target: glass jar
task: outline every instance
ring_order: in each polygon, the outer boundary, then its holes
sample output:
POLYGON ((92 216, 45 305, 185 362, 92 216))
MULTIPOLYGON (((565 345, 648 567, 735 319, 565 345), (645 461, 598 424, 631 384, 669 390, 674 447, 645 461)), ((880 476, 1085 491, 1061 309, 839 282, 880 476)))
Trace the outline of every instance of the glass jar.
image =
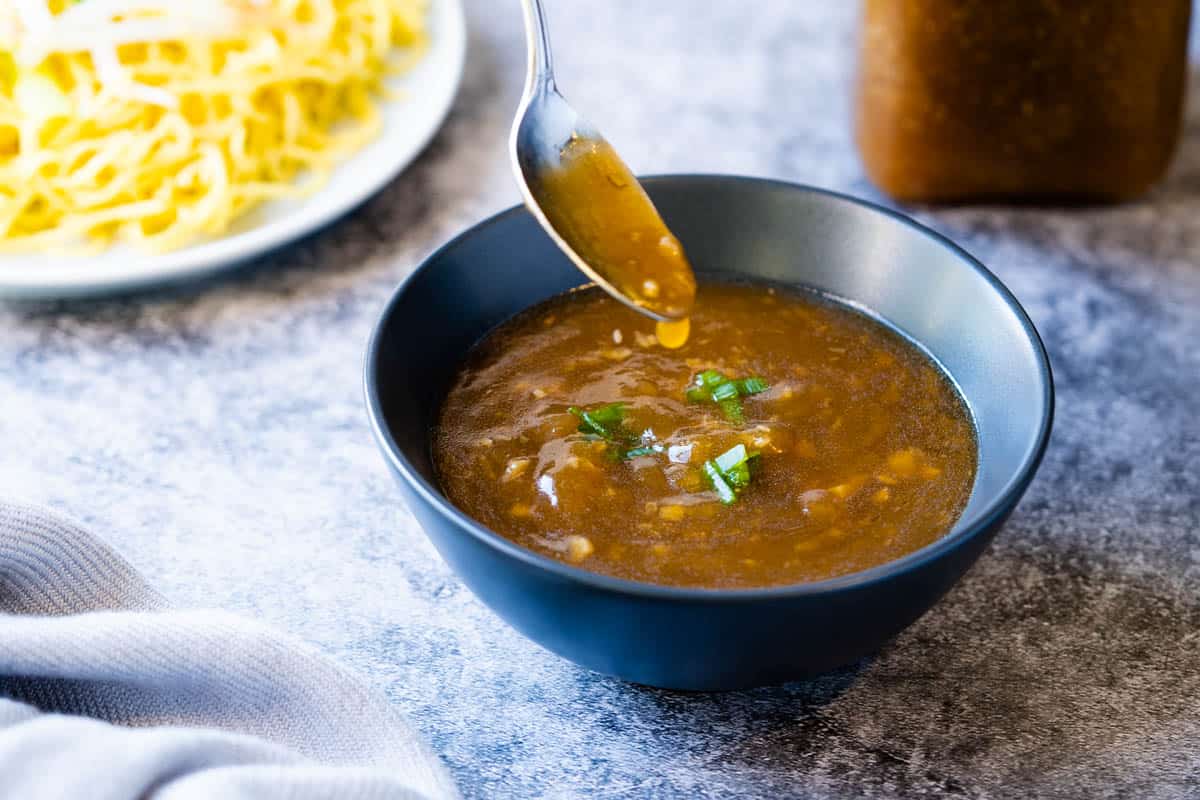
POLYGON ((868 175, 884 192, 905 201, 1032 200, 1121 201, 1143 193, 1164 175, 1178 140, 1186 78, 1191 0, 863 0, 857 115, 857 141, 868 175))

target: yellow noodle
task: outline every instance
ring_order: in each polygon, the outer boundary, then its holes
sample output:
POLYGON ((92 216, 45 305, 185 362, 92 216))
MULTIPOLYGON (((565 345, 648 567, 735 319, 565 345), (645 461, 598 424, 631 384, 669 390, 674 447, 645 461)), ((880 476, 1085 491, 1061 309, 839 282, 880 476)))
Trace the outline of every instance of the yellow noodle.
MULTIPOLYGON (((319 188, 335 165, 376 137, 382 122, 377 103, 387 95, 382 81, 412 65, 425 43, 426 0, 267 0, 255 5, 256 24, 203 38, 125 43, 113 49, 124 72, 145 91, 164 90, 178 99, 177 105, 151 103, 105 84, 89 52, 53 52, 33 68, 0 65, 0 252, 64 250, 126 242, 151 251, 170 250, 225 231, 239 217, 266 200, 309 193, 319 188), (22 103, 15 86, 31 73, 65 103, 51 114, 22 103)), ((48 7, 57 14, 66 5, 52 0, 48 7)))

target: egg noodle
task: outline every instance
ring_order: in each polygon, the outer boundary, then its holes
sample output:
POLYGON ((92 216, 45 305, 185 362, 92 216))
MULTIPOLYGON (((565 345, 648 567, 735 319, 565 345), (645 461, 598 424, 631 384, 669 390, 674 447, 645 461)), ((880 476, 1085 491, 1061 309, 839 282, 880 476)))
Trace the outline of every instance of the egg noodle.
POLYGON ((333 166, 373 138, 382 126, 379 107, 387 76, 412 64, 424 49, 427 0, 0 0, 0 251, 50 251, 125 242, 153 251, 169 250, 226 231, 233 220, 267 199, 310 192, 320 187, 333 166))

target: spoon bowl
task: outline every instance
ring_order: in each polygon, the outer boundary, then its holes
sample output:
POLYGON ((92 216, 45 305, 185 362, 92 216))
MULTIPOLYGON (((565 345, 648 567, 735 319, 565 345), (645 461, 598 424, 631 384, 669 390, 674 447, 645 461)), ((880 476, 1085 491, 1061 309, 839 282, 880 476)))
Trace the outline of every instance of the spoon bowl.
POLYGON ((510 153, 515 178, 530 213, 575 266, 615 298, 643 314, 663 322, 686 319, 695 295, 695 279, 679 242, 666 227, 651 200, 627 166, 595 127, 581 117, 559 92, 553 75, 545 16, 540 0, 522 0, 529 45, 527 82, 510 135, 510 153))

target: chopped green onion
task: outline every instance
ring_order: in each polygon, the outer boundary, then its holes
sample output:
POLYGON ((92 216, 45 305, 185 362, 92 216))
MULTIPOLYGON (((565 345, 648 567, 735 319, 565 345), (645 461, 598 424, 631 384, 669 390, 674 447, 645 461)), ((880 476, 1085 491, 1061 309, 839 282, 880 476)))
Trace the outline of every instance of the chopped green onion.
POLYGON ((744 444, 739 444, 712 460, 706 461, 703 467, 705 473, 722 503, 728 505, 735 503, 740 492, 749 486, 752 477, 751 466, 760 456, 759 452, 749 452, 744 444))
POLYGON ((751 477, 750 466, 749 461, 738 465, 726 472, 726 479, 737 491, 748 487, 751 477))
POLYGON ((741 398, 766 391, 770 386, 763 378, 756 376, 740 379, 730 379, 717 370, 706 370, 694 376, 692 384, 685 390, 685 397, 689 403, 712 403, 718 406, 728 420, 736 424, 741 424, 744 420, 741 398))
POLYGON ((726 482, 723 476, 712 461, 707 461, 704 465, 704 471, 722 503, 728 505, 733 504, 737 499, 737 495, 733 488, 726 482))
POLYGON ((715 466, 723 473, 725 473, 741 464, 745 463, 748 458, 747 450, 744 444, 739 444, 714 459, 715 466))
POLYGON ((597 436, 607 441, 614 441, 620 433, 619 429, 624 417, 624 403, 613 403, 594 410, 582 410, 576 407, 570 407, 568 411, 581 420, 578 430, 582 433, 597 436))
POLYGON ((715 386, 711 392, 711 399, 715 402, 720 402, 725 400, 739 397, 739 390, 738 383, 734 381, 726 381, 715 386))
POLYGON ((580 420, 578 432, 603 440, 613 446, 609 451, 609 456, 614 460, 626 460, 664 452, 664 446, 654 441, 653 434, 649 431, 639 436, 624 429, 625 403, 617 402, 589 410, 571 407, 567 410, 580 420))
POLYGON ((738 386, 739 392, 742 396, 748 396, 766 391, 770 386, 762 377, 750 377, 740 381, 738 386))
POLYGON ((603 406, 590 412, 593 417, 604 424, 614 424, 623 421, 625 413, 625 403, 618 402, 603 406))
POLYGON ((736 424, 740 424, 744 422, 744 417, 742 405, 737 397, 721 401, 717 404, 727 419, 736 424))

